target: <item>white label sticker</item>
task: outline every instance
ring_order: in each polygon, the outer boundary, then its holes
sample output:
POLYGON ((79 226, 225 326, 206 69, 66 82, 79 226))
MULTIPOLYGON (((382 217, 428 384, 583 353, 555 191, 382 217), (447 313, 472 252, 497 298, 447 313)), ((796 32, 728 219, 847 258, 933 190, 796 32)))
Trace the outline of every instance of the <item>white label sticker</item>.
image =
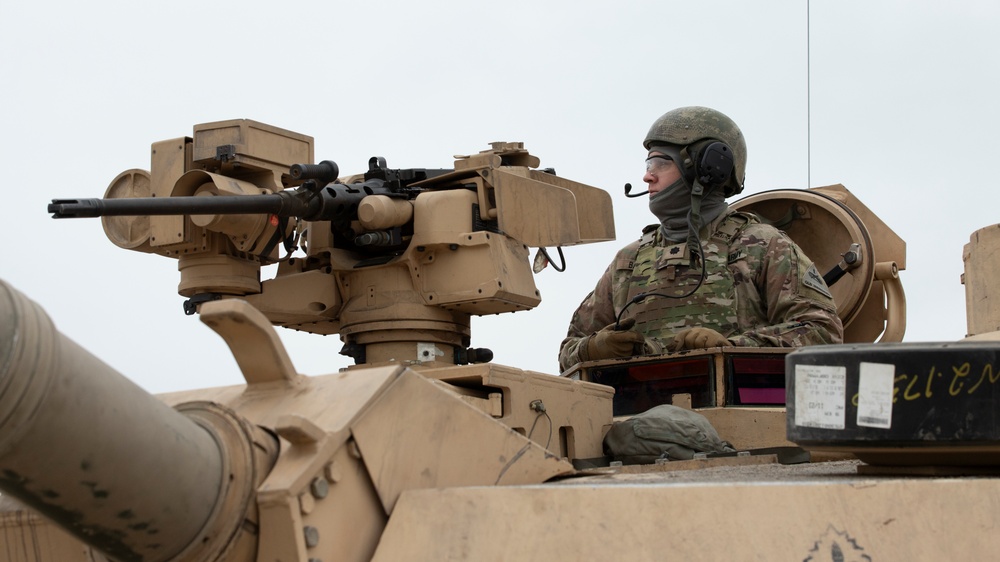
POLYGON ((892 405, 894 384, 894 365, 862 362, 859 367, 859 378, 857 424, 859 426, 881 428, 887 429, 891 428, 892 405))
POLYGON ((799 426, 832 429, 845 429, 846 394, 846 367, 835 366, 795 365, 795 424, 799 426))

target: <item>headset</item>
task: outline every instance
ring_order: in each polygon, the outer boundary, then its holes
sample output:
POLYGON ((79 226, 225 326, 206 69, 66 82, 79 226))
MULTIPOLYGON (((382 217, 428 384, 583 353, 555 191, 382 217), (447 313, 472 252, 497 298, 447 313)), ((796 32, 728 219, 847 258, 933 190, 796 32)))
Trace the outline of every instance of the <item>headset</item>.
MULTIPOLYGON (((735 160, 731 148, 723 142, 715 139, 706 139, 697 143, 684 148, 678 153, 683 161, 677 164, 681 166, 682 173, 689 186, 699 184, 704 188, 711 189, 724 186, 729 180, 735 167, 735 160), (695 154, 695 158, 690 158, 689 150, 695 154)), ((640 193, 630 194, 632 187, 631 183, 626 183, 624 189, 626 197, 633 198, 648 194, 648 190, 640 193)))
POLYGON ((734 169, 735 163, 732 151, 729 146, 720 141, 710 139, 707 145, 698 152, 696 174, 699 182, 706 186, 711 188, 724 186, 729 180, 734 169))

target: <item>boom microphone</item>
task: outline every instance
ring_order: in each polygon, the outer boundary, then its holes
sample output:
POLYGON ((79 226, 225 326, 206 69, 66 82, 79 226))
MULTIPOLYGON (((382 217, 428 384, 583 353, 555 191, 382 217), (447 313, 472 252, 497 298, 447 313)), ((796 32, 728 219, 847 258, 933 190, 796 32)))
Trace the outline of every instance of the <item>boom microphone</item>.
POLYGON ((625 183, 624 188, 625 196, 631 198, 639 197, 648 194, 648 190, 640 193, 634 194, 629 194, 633 186, 629 183, 625 183))

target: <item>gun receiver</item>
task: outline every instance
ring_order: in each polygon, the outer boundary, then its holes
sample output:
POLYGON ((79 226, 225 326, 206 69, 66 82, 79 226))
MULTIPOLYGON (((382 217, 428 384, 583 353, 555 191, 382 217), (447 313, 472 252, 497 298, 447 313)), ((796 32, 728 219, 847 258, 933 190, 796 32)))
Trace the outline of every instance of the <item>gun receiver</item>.
POLYGON ((226 298, 244 298, 276 325, 321 334, 339 334, 345 345, 341 353, 353 357, 357 364, 399 363, 432 367, 488 360, 489 349, 470 349, 470 316, 527 310, 540 303, 528 257, 528 248, 579 244, 614 239, 610 196, 602 190, 568 180, 538 168, 539 160, 518 143, 493 143, 489 150, 456 158, 454 169, 389 169, 384 158, 372 157, 364 174, 338 179, 339 167, 331 160, 312 165, 312 138, 244 119, 195 126, 195 137, 154 142, 150 171, 131 169, 114 178, 103 199, 54 199, 48 208, 54 218, 101 217, 106 235, 119 247, 176 258, 181 275, 178 293, 189 298, 184 308, 193 314, 204 302, 226 298), (261 266, 278 263, 276 277, 261 281, 261 266), (278 245, 283 243, 288 255, 279 258, 278 245))

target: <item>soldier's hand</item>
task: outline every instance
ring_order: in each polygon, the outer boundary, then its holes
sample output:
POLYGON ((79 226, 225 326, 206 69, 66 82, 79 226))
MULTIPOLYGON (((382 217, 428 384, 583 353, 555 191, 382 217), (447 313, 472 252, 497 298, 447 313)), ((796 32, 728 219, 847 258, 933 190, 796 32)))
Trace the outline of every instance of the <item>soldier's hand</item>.
POLYGON ((598 332, 588 337, 586 343, 580 350, 581 359, 585 361, 624 357, 630 357, 637 354, 645 342, 644 336, 634 328, 635 318, 630 318, 621 322, 616 330, 614 324, 609 325, 598 332))
POLYGON ((668 346, 669 351, 674 352, 689 349, 699 349, 717 347, 723 347, 732 345, 723 335, 716 331, 708 328, 698 327, 685 330, 677 334, 673 340, 668 346))

